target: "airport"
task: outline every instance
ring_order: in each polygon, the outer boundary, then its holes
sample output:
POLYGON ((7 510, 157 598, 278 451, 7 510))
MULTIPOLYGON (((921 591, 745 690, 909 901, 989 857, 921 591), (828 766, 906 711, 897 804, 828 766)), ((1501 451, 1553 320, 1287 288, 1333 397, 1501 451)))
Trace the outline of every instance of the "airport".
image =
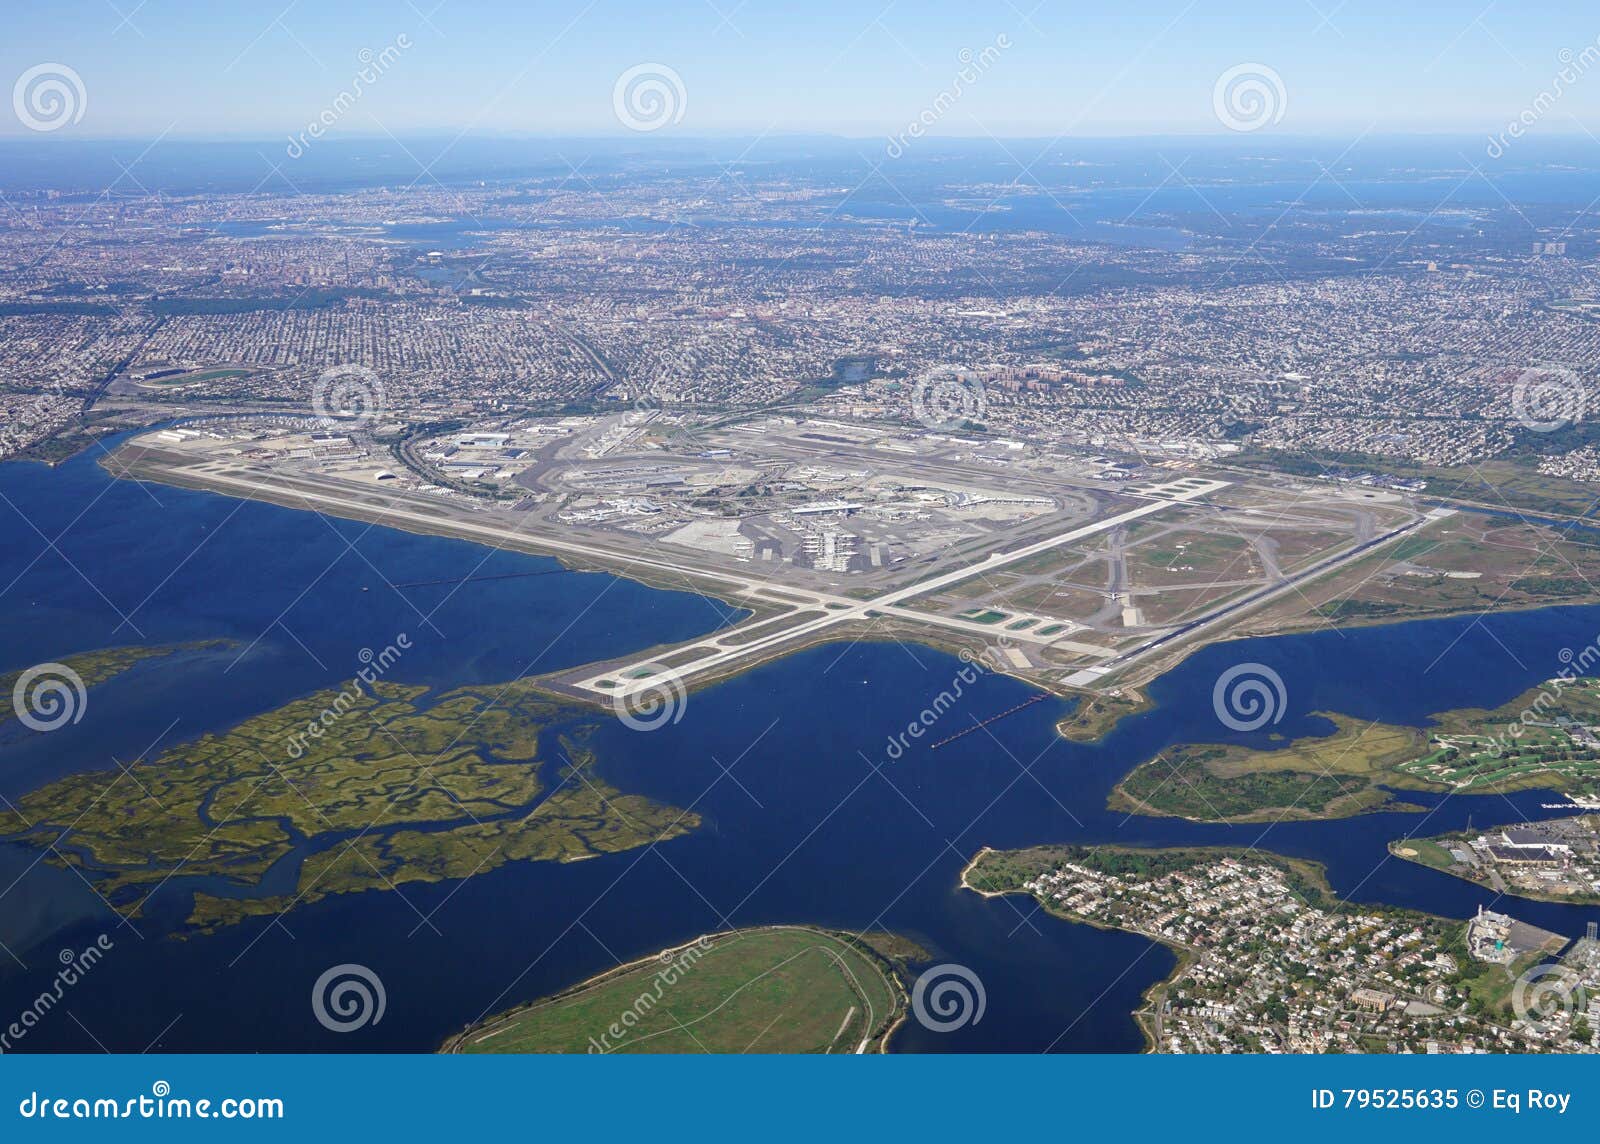
POLYGON ((985 663, 1061 694, 1133 687, 1201 641, 1225 636, 1239 620, 1451 511, 1421 508, 1400 493, 1358 486, 1270 483, 1202 461, 1164 459, 1154 463, 922 429, 899 430, 796 415, 692 418, 642 410, 602 416, 504 419, 413 440, 394 453, 375 443, 385 427, 301 419, 219 418, 137 436, 111 462, 128 473, 530 552, 720 599, 750 612, 742 621, 686 643, 552 674, 541 682, 570 698, 642 707, 801 648, 833 640, 895 639, 984 654, 985 663), (415 466, 396 472, 396 454, 415 466))

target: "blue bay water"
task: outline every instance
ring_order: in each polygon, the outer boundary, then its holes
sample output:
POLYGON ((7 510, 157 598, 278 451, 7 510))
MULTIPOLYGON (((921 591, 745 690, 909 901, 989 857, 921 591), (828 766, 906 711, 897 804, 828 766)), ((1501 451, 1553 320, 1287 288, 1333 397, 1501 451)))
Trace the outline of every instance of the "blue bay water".
MULTIPOLYGON (((1385 813, 1332 822, 1225 827, 1125 816, 1105 809, 1107 792, 1130 767, 1175 741, 1217 737, 1210 688, 1221 669, 1246 660, 1269 664, 1283 676, 1290 701, 1279 734, 1326 732, 1322 711, 1419 725, 1442 708, 1499 703, 1560 670, 1560 649, 1584 647, 1600 629, 1600 608, 1572 608, 1225 643, 1202 650, 1151 687, 1158 708, 1127 721, 1100 744, 1071 744, 1053 733, 1069 704, 1050 698, 934 752, 918 746, 891 760, 887 742, 957 678, 960 661, 917 645, 866 642, 813 648, 692 695, 681 722, 646 734, 605 718, 594 744, 609 781, 702 814, 701 830, 660 846, 569 864, 513 863, 463 881, 336 897, 206 936, 172 937, 192 889, 179 878, 132 924, 121 924, 77 874, 41 861, 33 848, 0 845, 0 942, 0 1013, 21 1011, 54 976, 57 952, 109 933, 115 948, 25 1042, 26 1049, 427 1050, 477 1016, 551 992, 610 966, 724 926, 786 921, 900 932, 983 979, 988 1007, 981 1022, 945 1035, 907 1024, 894 1043, 902 1051, 1137 1051, 1143 1042, 1130 1017, 1143 991, 1171 971, 1173 955, 1142 938, 1052 920, 1023 899, 984 899, 956 889, 958 873, 978 847, 1078 841, 1146 845, 1201 843, 1255 846, 1324 861, 1335 888, 1351 897, 1465 916, 1493 895, 1445 875, 1386 857, 1392 837, 1538 816, 1551 795, 1416 797, 1429 814, 1385 813), (311 985, 326 968, 349 961, 372 967, 388 991, 383 1021, 344 1037, 325 1031, 311 1014, 311 985)), ((440 686, 507 680, 690 637, 738 618, 725 604, 587 572, 395 590, 390 584, 556 568, 551 561, 208 494, 111 480, 88 455, 58 467, 0 465, 0 673, 98 646, 228 638, 230 646, 149 663, 92 692, 83 722, 43 736, 0 726, 0 794, 9 798, 69 772, 111 768, 351 677, 363 648, 380 650, 404 631, 413 643, 388 678, 440 686)), ((1033 692, 1015 679, 983 677, 943 716, 952 730, 1015 705, 1033 692)), ((1600 911, 1503 899, 1498 908, 1570 936, 1600 911)))

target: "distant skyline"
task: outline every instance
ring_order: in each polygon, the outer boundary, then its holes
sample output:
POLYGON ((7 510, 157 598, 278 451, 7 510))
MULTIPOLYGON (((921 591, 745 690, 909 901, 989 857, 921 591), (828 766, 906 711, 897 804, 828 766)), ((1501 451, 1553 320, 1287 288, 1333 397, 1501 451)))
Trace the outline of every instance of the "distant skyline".
POLYGON ((1166 0, 1090 12, 1066 3, 814 3, 801 6, 730 0, 511 4, 487 0, 368 0, 319 8, 308 1, 202 5, 181 0, 63 0, 10 13, 0 45, 0 75, 13 98, 0 107, 0 138, 263 138, 397 136, 425 132, 694 136, 820 133, 862 137, 1032 137, 1170 134, 1348 135, 1429 132, 1496 136, 1515 123, 1530 134, 1600 136, 1600 15, 1591 4, 1553 3, 1530 12, 1503 2, 1389 4, 1317 0, 1219 5, 1166 0))

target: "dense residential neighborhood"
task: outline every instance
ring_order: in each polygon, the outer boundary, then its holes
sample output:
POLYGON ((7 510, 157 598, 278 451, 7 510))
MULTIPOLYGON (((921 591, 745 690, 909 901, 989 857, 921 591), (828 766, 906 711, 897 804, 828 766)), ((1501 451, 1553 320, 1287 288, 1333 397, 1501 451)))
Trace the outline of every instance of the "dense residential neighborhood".
POLYGON ((1143 1018, 1159 1052, 1408 1052, 1435 1053, 1593 1051, 1600 1023, 1600 947, 1586 940, 1565 961, 1572 979, 1563 1004, 1523 1013, 1494 1003, 1515 992, 1512 974, 1529 972, 1544 954, 1565 948, 1567 941, 1499 915, 1485 914, 1465 925, 1423 915, 1334 902, 1311 903, 1280 861, 1218 857, 1182 863, 1165 874, 1158 863, 1146 874, 1111 874, 1095 862, 1066 862, 1023 883, 1024 889, 1069 918, 1144 934, 1180 950, 1180 967, 1169 982, 1152 993, 1143 1018))

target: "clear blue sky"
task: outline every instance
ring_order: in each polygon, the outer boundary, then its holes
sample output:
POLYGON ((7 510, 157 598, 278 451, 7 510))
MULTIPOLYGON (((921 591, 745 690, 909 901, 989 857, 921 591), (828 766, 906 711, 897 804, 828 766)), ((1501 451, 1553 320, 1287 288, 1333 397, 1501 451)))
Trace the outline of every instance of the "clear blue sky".
MULTIPOLYGON (((1288 101, 1270 131, 1296 134, 1500 130, 1553 84, 1564 49, 1577 55, 1600 38, 1600 8, 1592 4, 1296 0, 1232 3, 1144 0, 1115 4, 989 0, 925 3, 858 0, 781 4, 757 0, 571 0, 563 4, 454 0, 295 0, 49 0, 11 2, 0 41, 0 73, 7 87, 36 64, 63 63, 79 75, 88 96, 82 119, 51 133, 51 138, 170 135, 280 137, 301 130, 351 84, 362 48, 377 52, 404 35, 412 45, 335 125, 344 134, 473 129, 551 134, 624 132, 613 110, 613 85, 624 70, 644 62, 668 64, 683 80, 683 118, 662 130, 680 135, 812 131, 868 136, 900 131, 955 81, 962 48, 977 53, 1003 35, 1010 45, 929 130, 932 134, 984 136, 1222 132, 1212 101, 1217 76, 1240 63, 1263 63, 1280 76, 1288 101)), ((1599 59, 1539 119, 1539 131, 1600 133, 1599 59)), ((0 103, 0 136, 31 136, 12 108, 0 103)))

